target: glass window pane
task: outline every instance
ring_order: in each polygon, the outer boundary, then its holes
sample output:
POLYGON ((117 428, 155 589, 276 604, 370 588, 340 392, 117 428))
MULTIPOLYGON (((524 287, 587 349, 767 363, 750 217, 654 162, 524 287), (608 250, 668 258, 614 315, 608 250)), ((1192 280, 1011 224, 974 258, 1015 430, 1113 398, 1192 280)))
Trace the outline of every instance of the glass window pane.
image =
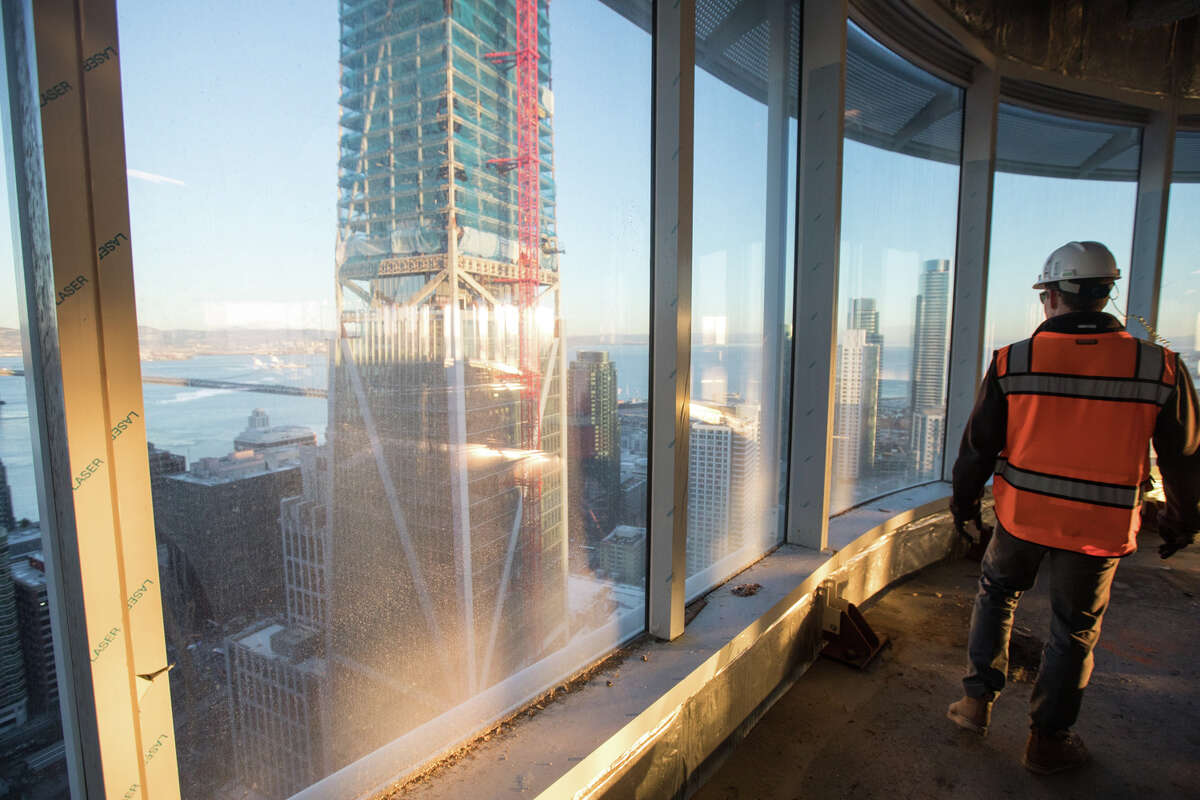
MULTIPOLYGON (((24 354, 19 327, 18 296, 15 290, 0 293, 0 410, 0 787, 7 786, 12 797, 65 797, 69 793, 59 700, 59 684, 55 663, 46 570, 46 557, 40 528, 39 495, 34 471, 32 430, 27 399, 24 354)), ((14 265, 10 225, 0 225, 0 263, 14 265)), ((12 199, 0 188, 0 211, 8 217, 12 199)), ((13 286, 14 275, 11 271, 0 279, 0 284, 13 286)), ((0 169, 10 155, 0 153, 0 169)))
POLYGON ((1200 225, 1195 224, 1200 217, 1200 131, 1180 131, 1176 136, 1173 176, 1170 193, 1157 330, 1169 342, 1169 346, 1183 357, 1193 377, 1200 371, 1200 225))
POLYGON ((597 1, 542 4, 536 20, 518 20, 515 0, 490 4, 343 0, 294 11, 288 2, 164 5, 132 0, 120 4, 132 223, 154 497, 184 798, 285 797, 426 723, 442 726, 442 739, 423 734, 416 750, 433 753, 492 722, 520 696, 548 687, 643 630, 645 621, 651 35, 597 1))
POLYGON ((876 496, 940 476, 943 451, 947 362, 950 332, 962 115, 962 91, 905 61, 850 24, 848 40, 843 189, 831 505, 835 513, 876 496))
POLYGON ((1031 288, 1050 252, 1070 241, 1100 241, 1112 251, 1121 273, 1107 310, 1124 320, 1136 198, 1140 128, 1059 117, 1002 103, 999 110, 984 357, 985 368, 995 349, 1030 336, 1045 316, 1036 291, 1031 288))
POLYGON ((696 17, 695 132, 692 279, 691 417, 689 443, 687 596, 691 598, 732 575, 782 539, 782 494, 786 481, 783 443, 787 436, 792 304, 788 278, 793 260, 794 174, 788 148, 795 148, 796 68, 799 32, 799 6, 791 6, 768 17, 764 9, 755 19, 732 13, 730 4, 700 3, 696 17), (783 28, 772 36, 772 24, 783 28))

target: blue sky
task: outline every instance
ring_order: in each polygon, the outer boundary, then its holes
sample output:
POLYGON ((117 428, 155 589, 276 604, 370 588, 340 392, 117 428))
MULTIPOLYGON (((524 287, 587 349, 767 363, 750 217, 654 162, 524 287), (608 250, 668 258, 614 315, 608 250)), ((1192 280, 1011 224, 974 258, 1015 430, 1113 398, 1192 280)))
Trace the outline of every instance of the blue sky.
POLYGON ((876 298, 885 347, 907 347, 910 343, 921 262, 932 259, 955 259, 959 167, 887 151, 848 140, 844 146, 843 199, 839 319, 844 321, 852 298, 865 297, 876 298))
POLYGON ((1114 294, 1116 307, 1123 315, 1127 297, 1127 279, 1131 254, 1136 188, 1135 182, 1076 180, 998 173, 995 181, 989 276, 989 291, 985 338, 985 360, 992 350, 1026 336, 1044 319, 1037 293, 1031 287, 1049 253, 1069 240, 1091 240, 1105 243, 1113 253, 1122 274, 1114 294))
MULTIPOLYGON (((1200 183, 1173 185, 1169 211, 1158 325, 1159 333, 1171 341, 1177 349, 1200 350, 1200 222, 1200 183)), ((1199 365, 1194 361, 1191 365, 1194 377, 1199 365)))
MULTIPOLYGON (((125 0, 120 5, 121 49, 136 278, 141 324, 163 327, 332 325, 338 93, 337 5, 330 2, 212 2, 183 4, 125 0)), ((561 0, 552 4, 555 160, 568 335, 645 333, 648 327, 651 37, 595 1, 561 0)), ((701 71, 696 80, 695 265, 693 311, 696 316, 726 316, 730 333, 757 333, 761 324, 766 108, 701 71)), ((842 305, 852 296, 877 296, 888 343, 901 343, 910 324, 919 260, 953 257, 958 169, 846 142, 842 305)), ((1134 185, 997 175, 993 230, 992 307, 987 326, 994 344, 1024 335, 1031 322, 1029 283, 1049 250, 1072 237, 1107 241, 1127 271, 1134 185)), ((1177 301, 1200 286, 1196 263, 1200 233, 1183 221, 1200 213, 1200 198, 1191 186, 1177 188, 1169 236, 1163 330, 1194 332, 1193 301, 1177 301)), ((12 302, 0 306, 0 326, 16 326, 12 302)))

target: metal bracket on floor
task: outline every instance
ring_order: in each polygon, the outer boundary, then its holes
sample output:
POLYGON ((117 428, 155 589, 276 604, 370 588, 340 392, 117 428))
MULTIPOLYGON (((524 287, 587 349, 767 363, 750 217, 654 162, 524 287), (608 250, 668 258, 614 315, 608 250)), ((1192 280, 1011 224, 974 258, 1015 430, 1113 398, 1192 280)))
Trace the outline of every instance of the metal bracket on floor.
POLYGON ((831 581, 827 581, 819 588, 823 599, 823 636, 828 642, 821 651, 821 655, 863 670, 889 642, 888 637, 876 634, 855 605, 838 596, 837 588, 831 581))

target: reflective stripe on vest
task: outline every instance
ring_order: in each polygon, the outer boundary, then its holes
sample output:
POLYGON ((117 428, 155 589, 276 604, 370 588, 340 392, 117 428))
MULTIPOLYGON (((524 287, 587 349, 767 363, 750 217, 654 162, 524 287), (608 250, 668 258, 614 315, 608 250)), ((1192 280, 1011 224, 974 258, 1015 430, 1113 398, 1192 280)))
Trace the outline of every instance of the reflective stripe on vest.
POLYGON ((1114 378, 1033 373, 1010 375, 998 379, 1003 394, 1034 394, 1127 402, 1153 403, 1161 406, 1167 402, 1173 387, 1165 386, 1157 380, 1114 378))
POLYGON ((998 521, 1015 536, 1048 546, 1102 556, 1120 556, 1132 551, 1140 522, 1141 482, 1148 473, 1148 449, 1158 412, 1174 392, 1176 358, 1172 352, 1121 331, 1098 333, 1041 333, 996 352, 996 377, 1007 406, 1006 446, 997 461, 994 491, 998 521))
POLYGON ((1005 459, 997 459, 995 472, 1015 488, 1040 494, 1109 507, 1132 509, 1140 505, 1140 486, 1112 484, 1067 478, 1023 469, 1013 466, 1005 459))

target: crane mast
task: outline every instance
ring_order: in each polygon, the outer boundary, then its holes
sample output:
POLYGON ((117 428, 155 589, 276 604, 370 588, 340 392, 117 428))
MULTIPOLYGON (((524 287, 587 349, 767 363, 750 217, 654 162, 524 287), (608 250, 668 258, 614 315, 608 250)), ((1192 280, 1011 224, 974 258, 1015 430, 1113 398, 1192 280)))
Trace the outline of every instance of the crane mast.
MULTIPOLYGON (((521 384, 520 416, 523 448, 527 455, 523 478, 524 498, 521 525, 525 549, 524 564, 530 591, 537 592, 541 546, 541 411, 542 377, 536 309, 539 299, 541 239, 540 227, 539 62, 538 0, 515 0, 516 51, 487 53, 485 57, 495 63, 515 67, 517 88, 517 158, 490 159, 487 164, 504 173, 516 169, 518 188, 518 268, 515 292, 519 316, 519 365, 521 384)), ((532 608, 541 607, 534 601, 532 608)))

